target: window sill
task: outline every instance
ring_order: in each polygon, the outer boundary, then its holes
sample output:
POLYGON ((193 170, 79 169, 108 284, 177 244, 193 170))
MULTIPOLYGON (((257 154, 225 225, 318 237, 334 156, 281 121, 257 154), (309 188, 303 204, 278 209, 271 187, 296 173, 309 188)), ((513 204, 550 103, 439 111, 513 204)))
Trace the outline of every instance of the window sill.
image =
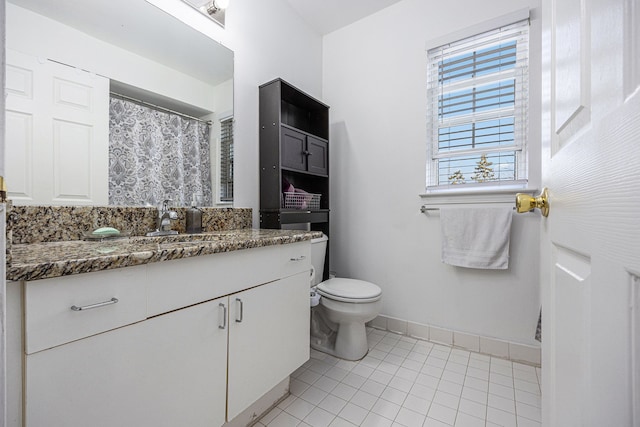
POLYGON ((419 195, 427 206, 437 205, 460 204, 510 203, 515 203, 515 195, 518 193, 526 193, 534 195, 539 189, 528 187, 526 182, 507 185, 494 186, 490 187, 465 185, 463 186, 467 188, 433 188, 427 189, 427 192, 419 195))

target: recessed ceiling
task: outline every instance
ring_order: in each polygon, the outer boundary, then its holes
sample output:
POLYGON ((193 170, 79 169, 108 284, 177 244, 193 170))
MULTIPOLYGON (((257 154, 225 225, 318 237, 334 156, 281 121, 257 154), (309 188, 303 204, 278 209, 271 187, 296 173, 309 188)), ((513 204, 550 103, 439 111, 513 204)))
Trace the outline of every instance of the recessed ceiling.
POLYGON ((321 34, 324 35, 346 26, 396 3, 402 0, 286 0, 309 25, 321 34))

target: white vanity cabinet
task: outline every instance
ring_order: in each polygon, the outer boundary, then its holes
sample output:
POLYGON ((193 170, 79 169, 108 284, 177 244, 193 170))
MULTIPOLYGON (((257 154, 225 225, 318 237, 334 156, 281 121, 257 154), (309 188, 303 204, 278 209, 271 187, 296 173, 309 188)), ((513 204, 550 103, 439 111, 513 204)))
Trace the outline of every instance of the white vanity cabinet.
POLYGON ((220 426, 225 422, 227 333, 218 327, 219 299, 180 310, 33 354, 27 355, 25 370, 25 425, 31 427, 41 426, 56 427, 86 426, 99 427, 130 426, 220 426))
POLYGON ((285 379, 309 358, 309 290, 310 246, 309 241, 231 252, 22 283, 22 298, 24 334, 22 341, 24 427, 124 426, 146 427, 167 426, 221 426, 240 414, 285 379))
POLYGON ((229 296, 229 350, 228 373, 228 420, 232 419, 303 364, 309 357, 309 271, 229 296), (307 286, 301 285, 306 282, 307 286))

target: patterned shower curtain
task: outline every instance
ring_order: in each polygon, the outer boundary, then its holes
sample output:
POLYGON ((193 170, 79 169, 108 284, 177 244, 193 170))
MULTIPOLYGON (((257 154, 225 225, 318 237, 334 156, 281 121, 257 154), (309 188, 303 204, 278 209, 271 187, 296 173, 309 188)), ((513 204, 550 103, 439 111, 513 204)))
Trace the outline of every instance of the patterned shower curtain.
POLYGON ((109 161, 109 201, 110 205, 157 206, 165 199, 172 199, 172 206, 185 206, 191 201, 192 195, 197 194, 201 198, 203 206, 210 206, 212 200, 209 138, 210 126, 206 123, 150 108, 133 102, 112 96, 110 100, 109 161))

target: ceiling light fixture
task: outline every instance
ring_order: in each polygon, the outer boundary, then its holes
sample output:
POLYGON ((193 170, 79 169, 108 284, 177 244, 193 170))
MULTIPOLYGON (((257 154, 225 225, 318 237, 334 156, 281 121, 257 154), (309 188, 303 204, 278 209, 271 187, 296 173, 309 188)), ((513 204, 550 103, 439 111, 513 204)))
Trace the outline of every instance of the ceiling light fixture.
POLYGON ((228 6, 230 0, 212 0, 214 1, 207 2, 202 8, 208 15, 212 16, 225 10, 228 6))
POLYGON ((223 27, 225 26, 225 22, 226 8, 228 7, 230 0, 181 0, 186 3, 217 23, 223 27))

